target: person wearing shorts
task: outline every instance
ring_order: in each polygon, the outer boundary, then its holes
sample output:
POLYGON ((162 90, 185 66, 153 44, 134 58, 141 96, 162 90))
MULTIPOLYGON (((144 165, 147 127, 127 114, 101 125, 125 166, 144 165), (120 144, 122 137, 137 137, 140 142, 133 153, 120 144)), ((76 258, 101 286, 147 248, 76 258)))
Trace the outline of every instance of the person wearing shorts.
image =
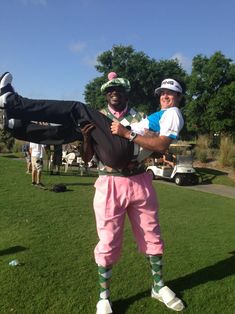
POLYGON ((44 186, 41 181, 42 172, 43 168, 43 154, 44 146, 41 144, 34 143, 30 142, 30 149, 32 168, 32 185, 41 187, 45 187, 44 186))

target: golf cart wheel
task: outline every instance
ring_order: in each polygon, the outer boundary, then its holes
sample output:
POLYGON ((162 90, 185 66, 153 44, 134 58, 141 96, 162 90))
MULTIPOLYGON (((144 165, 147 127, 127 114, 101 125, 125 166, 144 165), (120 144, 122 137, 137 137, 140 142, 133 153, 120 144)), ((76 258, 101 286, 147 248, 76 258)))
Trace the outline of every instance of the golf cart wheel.
POLYGON ((193 175, 192 179, 192 183, 195 185, 198 185, 199 183, 199 177, 197 175, 193 175))
POLYGON ((148 169, 147 172, 147 174, 148 172, 152 180, 156 179, 155 178, 155 176, 152 170, 148 169))
POLYGON ((174 179, 176 185, 183 185, 184 181, 184 177, 180 175, 176 175, 174 179))

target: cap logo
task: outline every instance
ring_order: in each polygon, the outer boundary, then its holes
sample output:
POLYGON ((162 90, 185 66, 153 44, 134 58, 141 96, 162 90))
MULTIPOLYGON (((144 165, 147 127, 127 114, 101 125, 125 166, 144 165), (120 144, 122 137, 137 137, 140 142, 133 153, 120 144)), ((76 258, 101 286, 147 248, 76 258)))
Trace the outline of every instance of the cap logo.
POLYGON ((171 78, 167 79, 166 79, 162 81, 161 86, 162 87, 160 87, 155 90, 155 95, 160 95, 161 90, 163 89, 167 89, 177 92, 182 93, 182 88, 180 84, 176 81, 173 79, 169 79, 171 78))
POLYGON ((165 84, 169 84, 174 85, 174 81, 169 81, 165 80, 167 81, 163 81, 162 85, 165 84))
POLYGON ((171 85, 176 89, 178 89, 181 93, 182 91, 182 89, 176 81, 172 80, 166 80, 162 82, 162 86, 165 85, 171 85))

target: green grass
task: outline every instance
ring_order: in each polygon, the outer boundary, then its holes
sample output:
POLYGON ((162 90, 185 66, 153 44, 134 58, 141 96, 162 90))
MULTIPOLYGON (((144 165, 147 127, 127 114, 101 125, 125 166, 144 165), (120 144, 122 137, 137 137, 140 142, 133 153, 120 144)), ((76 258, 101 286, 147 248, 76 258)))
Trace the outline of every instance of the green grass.
MULTIPOLYGON (((30 176, 25 174, 25 162, 18 159, 0 157, 0 187, 1 191, 0 206, 0 313, 55 314, 76 313, 87 314, 94 313, 98 295, 97 270, 93 256, 93 250, 97 242, 95 224, 92 206, 95 177, 81 177, 71 172, 63 176, 50 176, 44 173, 43 182, 48 186, 58 183, 66 183, 68 191, 64 193, 56 193, 30 186, 30 176), (23 266, 15 267, 9 266, 8 262, 16 258, 21 262, 23 266)), ((154 182, 160 201, 160 217, 162 234, 165 241, 164 272, 166 283, 182 297, 187 306, 185 313, 235 313, 234 297, 235 271, 235 250, 234 241, 235 219, 235 203, 232 199, 185 189, 180 189, 174 185, 165 185, 154 182)), ((148 264, 145 258, 137 252, 128 221, 125 227, 125 236, 122 255, 118 264, 114 267, 111 288, 113 307, 116 314, 131 314, 174 313, 160 303, 149 297, 152 281, 148 264)))
POLYGON ((233 180, 229 177, 227 172, 225 172, 213 169, 207 168, 196 168, 197 173, 200 174, 202 181, 202 183, 213 184, 218 184, 222 185, 231 186, 235 187, 235 181, 233 180))

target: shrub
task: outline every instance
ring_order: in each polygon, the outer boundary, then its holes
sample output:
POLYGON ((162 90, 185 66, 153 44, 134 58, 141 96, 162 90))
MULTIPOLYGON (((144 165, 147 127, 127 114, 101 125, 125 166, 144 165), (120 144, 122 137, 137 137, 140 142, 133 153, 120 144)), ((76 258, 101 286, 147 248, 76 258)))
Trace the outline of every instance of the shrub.
POLYGON ((234 163, 233 158, 234 154, 232 153, 234 152, 233 141, 231 137, 227 136, 223 137, 221 137, 219 153, 219 162, 223 167, 228 166, 230 166, 234 163))
POLYGON ((1 146, 1 152, 7 152, 11 151, 14 144, 15 139, 6 131, 4 130, 0 130, 0 141, 2 145, 1 146))
POLYGON ((208 135, 202 135, 200 136, 199 136, 196 142, 195 154, 196 158, 197 159, 201 162, 206 163, 211 154, 210 148, 211 144, 211 141, 208 135))
POLYGON ((19 140, 15 140, 14 144, 11 151, 14 153, 22 152, 22 142, 18 141, 19 140))
POLYGON ((233 157, 232 160, 232 169, 235 174, 235 157, 233 157))
POLYGON ((1 142, 0 143, 0 153, 8 153, 9 151, 6 146, 5 143, 1 142))

